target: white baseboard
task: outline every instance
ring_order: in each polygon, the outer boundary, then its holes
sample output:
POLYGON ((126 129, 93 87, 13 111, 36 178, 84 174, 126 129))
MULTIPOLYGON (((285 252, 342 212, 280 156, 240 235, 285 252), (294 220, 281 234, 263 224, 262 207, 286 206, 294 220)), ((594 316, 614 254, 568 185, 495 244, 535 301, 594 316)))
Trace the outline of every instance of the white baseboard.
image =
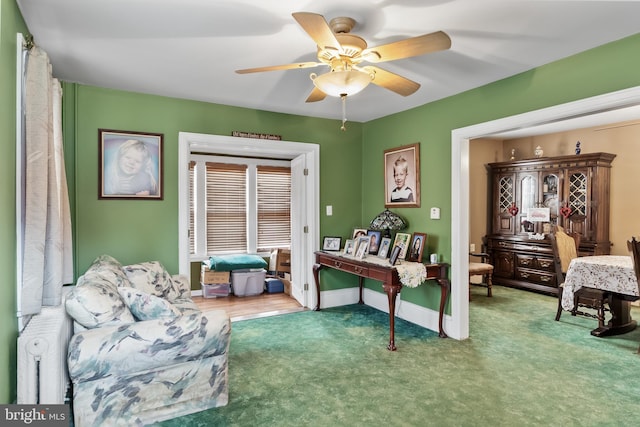
MULTIPOLYGON (((410 322, 434 331, 439 333, 439 312, 402 300, 400 292, 396 300, 395 315, 397 317, 410 322)), ((337 290, 321 292, 321 308, 326 308, 353 304, 357 304, 359 297, 359 289, 356 287, 337 290)), ((365 288, 363 291, 363 299, 365 304, 384 312, 389 313, 388 297, 386 293, 378 292, 365 288)), ((443 321, 443 327, 446 333, 446 324, 451 321, 451 317, 445 314, 443 321)))

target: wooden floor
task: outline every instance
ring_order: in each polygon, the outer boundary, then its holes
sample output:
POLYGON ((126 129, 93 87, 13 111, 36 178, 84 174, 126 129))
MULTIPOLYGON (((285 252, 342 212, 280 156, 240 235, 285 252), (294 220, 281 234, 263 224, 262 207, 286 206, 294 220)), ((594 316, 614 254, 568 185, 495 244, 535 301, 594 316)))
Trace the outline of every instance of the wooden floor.
POLYGON ((212 298, 206 298, 199 296, 193 297, 193 301, 203 310, 214 309, 222 309, 226 310, 230 317, 232 322, 237 321, 301 311, 306 310, 295 299, 283 293, 268 294, 266 292, 260 295, 239 297, 232 295, 226 297, 212 298))

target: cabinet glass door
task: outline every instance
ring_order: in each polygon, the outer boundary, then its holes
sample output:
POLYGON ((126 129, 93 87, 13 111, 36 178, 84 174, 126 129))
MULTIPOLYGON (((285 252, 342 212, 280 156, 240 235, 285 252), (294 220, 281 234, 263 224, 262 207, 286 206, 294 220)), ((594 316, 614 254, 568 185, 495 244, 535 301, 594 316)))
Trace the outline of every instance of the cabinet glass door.
POLYGON ((515 195, 514 176, 510 174, 498 177, 500 178, 494 183, 497 187, 495 189, 497 196, 495 200, 497 204, 496 209, 496 215, 494 218, 494 233, 503 234, 513 234, 514 230, 513 225, 513 217, 508 210, 515 204, 515 195))
POLYGON ((538 184, 537 175, 531 174, 519 174, 520 192, 519 202, 520 204, 520 214, 518 223, 521 227, 521 232, 532 232, 533 224, 528 221, 529 208, 535 208, 538 201, 538 184))
POLYGON ((574 172, 570 173, 569 178, 568 201, 568 205, 571 210, 571 213, 577 215, 586 215, 587 199, 587 173, 581 172, 574 172))
POLYGON ((551 222, 556 224, 556 220, 559 214, 559 178, 557 174, 553 174, 549 174, 543 175, 542 180, 542 206, 550 209, 551 222))

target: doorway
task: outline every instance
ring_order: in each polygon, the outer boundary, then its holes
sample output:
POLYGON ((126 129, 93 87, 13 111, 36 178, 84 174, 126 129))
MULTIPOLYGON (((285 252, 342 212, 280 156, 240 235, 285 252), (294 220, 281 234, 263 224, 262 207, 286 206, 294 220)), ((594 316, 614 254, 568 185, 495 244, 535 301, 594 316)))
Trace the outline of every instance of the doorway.
POLYGON ((468 268, 469 234, 469 162, 469 144, 472 139, 489 137, 523 135, 527 132, 540 134, 615 122, 624 120, 622 116, 637 108, 640 104, 640 86, 547 108, 453 130, 452 135, 452 200, 451 237, 452 241, 451 296, 451 323, 447 329, 450 336, 457 339, 466 339, 469 335, 468 268))
POLYGON ((179 273, 190 277, 190 262, 188 237, 189 227, 189 158, 192 153, 201 153, 240 156, 260 157, 291 160, 292 184, 292 232, 291 255, 291 296, 295 298, 302 307, 315 307, 315 286, 313 278, 311 254, 319 247, 319 144, 279 141, 179 132, 179 168, 178 172, 179 206, 179 273))

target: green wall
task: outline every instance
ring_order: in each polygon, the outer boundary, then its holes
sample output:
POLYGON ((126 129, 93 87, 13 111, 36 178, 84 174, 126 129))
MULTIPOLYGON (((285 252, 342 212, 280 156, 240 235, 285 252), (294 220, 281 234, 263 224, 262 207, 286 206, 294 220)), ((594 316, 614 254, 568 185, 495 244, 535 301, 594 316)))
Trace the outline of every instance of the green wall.
MULTIPOLYGON (((367 148, 363 153, 362 161, 376 170, 382 170, 383 150, 420 141, 421 173, 421 208, 393 209, 409 221, 410 230, 428 233, 428 248, 425 253, 438 253, 444 261, 449 261, 452 247, 451 234, 451 132, 455 129, 504 117, 640 85, 640 33, 632 36, 476 89, 410 110, 366 123, 364 127, 363 145, 367 148), (429 220, 430 207, 441 207, 441 220, 429 220)), ((375 180, 363 180, 363 219, 371 218, 383 208, 384 192, 382 178, 375 180)), ((437 307, 439 289, 437 285, 402 290, 402 299, 432 308, 437 307)), ((373 281, 366 286, 376 286, 373 281)))
POLYGON ((19 31, 26 35, 26 27, 18 10, 14 0, 0 0, 0 149, 2 153, 0 161, 0 238, 3 242, 0 248, 0 403, 10 403, 15 399, 16 391, 16 347, 17 331, 15 286, 16 282, 16 250, 15 239, 16 233, 15 178, 16 170, 15 166, 16 98, 16 35, 19 31))
POLYGON ((76 273, 82 273, 98 255, 106 252, 126 264, 148 260, 159 260, 174 274, 178 269, 178 136, 180 131, 211 134, 228 135, 235 130, 282 135, 283 140, 316 143, 320 145, 320 205, 333 204, 337 214, 331 217, 321 216, 321 233, 337 233, 345 236, 353 227, 360 225, 361 211, 361 156, 362 124, 351 123, 348 132, 341 132, 339 121, 275 113, 72 84, 66 84, 65 97, 74 99, 69 106, 65 105, 64 115, 73 116, 74 127, 65 130, 65 149, 75 149, 75 208, 76 273), (99 200, 97 195, 98 183, 98 128, 164 133, 164 200, 99 200), (342 189, 337 195, 333 189, 342 189))

